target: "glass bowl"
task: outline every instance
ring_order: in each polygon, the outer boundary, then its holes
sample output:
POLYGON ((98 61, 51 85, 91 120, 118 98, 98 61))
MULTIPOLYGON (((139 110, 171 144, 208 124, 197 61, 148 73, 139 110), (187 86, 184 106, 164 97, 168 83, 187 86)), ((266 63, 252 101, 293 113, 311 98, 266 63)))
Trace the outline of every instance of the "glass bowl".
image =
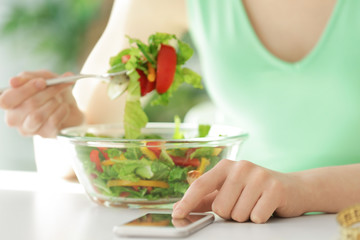
POLYGON ((241 129, 232 126, 212 125, 208 135, 202 138, 198 137, 198 124, 180 124, 180 130, 185 139, 173 139, 175 123, 149 123, 141 130, 142 135, 141 139, 124 139, 124 127, 120 124, 86 125, 68 128, 61 131, 57 138, 63 143, 65 154, 72 159, 74 169, 79 181, 83 186, 90 199, 102 205, 109 206, 127 206, 132 205, 167 204, 176 202, 181 198, 191 183, 198 177, 210 169, 222 159, 237 160, 240 147, 248 135, 241 129))

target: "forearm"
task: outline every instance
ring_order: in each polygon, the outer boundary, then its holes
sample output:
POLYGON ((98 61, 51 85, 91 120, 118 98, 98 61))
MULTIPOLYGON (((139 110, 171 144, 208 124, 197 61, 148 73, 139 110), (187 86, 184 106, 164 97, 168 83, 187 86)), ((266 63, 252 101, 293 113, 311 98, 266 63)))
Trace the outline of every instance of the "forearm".
POLYGON ((312 169, 300 172, 292 173, 298 177, 301 183, 299 191, 301 195, 301 199, 306 199, 303 202, 303 208, 304 212, 309 212, 318 211, 331 213, 335 213, 348 206, 356 203, 360 203, 360 164, 351 164, 353 165, 348 165, 328 167, 312 169))

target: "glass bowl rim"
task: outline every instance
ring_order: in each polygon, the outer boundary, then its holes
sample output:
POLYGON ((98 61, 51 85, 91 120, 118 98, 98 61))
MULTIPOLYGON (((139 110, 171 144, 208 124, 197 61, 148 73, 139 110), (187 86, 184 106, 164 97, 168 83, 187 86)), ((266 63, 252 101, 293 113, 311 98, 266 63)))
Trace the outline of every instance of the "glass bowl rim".
MULTIPOLYGON (((203 143, 216 141, 217 142, 243 140, 248 138, 249 133, 240 128, 235 126, 220 124, 211 124, 211 127, 232 129, 236 130, 241 133, 231 135, 222 136, 200 137, 196 137, 181 139, 166 138, 160 139, 150 139, 146 138, 132 139, 127 139, 119 137, 106 138, 102 137, 84 136, 74 136, 65 133, 68 131, 73 131, 77 129, 82 130, 80 129, 99 128, 108 128, 121 127, 124 125, 121 123, 110 123, 108 124, 86 124, 78 126, 70 127, 62 129, 57 136, 57 138, 69 140, 75 142, 88 142, 129 143, 157 142, 176 143, 203 143)), ((164 128, 162 129, 170 128, 174 128, 175 123, 169 122, 150 122, 143 128, 148 129, 164 128)), ((180 129, 197 129, 200 124, 190 123, 180 123, 180 129)))

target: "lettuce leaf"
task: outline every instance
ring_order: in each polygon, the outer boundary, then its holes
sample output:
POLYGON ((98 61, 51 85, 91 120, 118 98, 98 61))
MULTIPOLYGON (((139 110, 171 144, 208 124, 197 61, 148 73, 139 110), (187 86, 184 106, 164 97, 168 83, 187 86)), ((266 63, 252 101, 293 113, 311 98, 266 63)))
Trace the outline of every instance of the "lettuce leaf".
POLYGON ((173 139, 184 139, 184 135, 180 130, 181 119, 180 118, 177 114, 174 118, 175 126, 173 137, 173 139))
POLYGON ((129 160, 136 160, 140 159, 140 158, 142 154, 141 150, 137 147, 129 147, 124 154, 125 158, 129 160))
POLYGON ((206 137, 208 134, 210 130, 211 126, 209 125, 200 124, 198 127, 198 137, 203 138, 201 137, 206 137))
POLYGON ((140 85, 138 81, 139 75, 136 71, 129 74, 130 79, 128 89, 128 93, 126 102, 125 107, 124 120, 125 138, 130 139, 137 139, 141 134, 141 128, 145 127, 148 121, 148 118, 141 105, 140 100, 140 85))
POLYGON ((148 121, 148 120, 147 116, 142 108, 139 100, 137 101, 127 101, 125 107, 124 125, 125 133, 125 138, 130 139, 137 139, 141 134, 141 128, 145 127, 148 121))
POLYGON ((172 159, 169 155, 165 150, 161 150, 160 157, 159 156, 159 161, 160 161, 170 167, 173 167, 175 165, 172 159))
POLYGON ((178 46, 177 61, 177 65, 182 65, 191 58, 194 52, 192 48, 186 43, 181 41, 178 41, 178 46))
POLYGON ((195 72, 187 68, 182 68, 179 66, 177 66, 173 82, 169 89, 165 93, 161 94, 155 93, 153 99, 150 104, 153 106, 160 105, 167 105, 174 92, 184 83, 191 85, 195 88, 203 89, 203 86, 201 82, 201 76, 199 75, 195 72))
POLYGON ((191 160, 193 158, 210 157, 211 157, 214 151, 214 148, 212 147, 201 147, 203 148, 199 148, 194 151, 190 156, 191 160))
POLYGON ((155 175, 151 178, 154 180, 164 180, 166 181, 170 172, 170 167, 166 164, 162 162, 158 161, 154 161, 151 165, 151 169, 154 174, 155 175))
POLYGON ((188 170, 187 168, 183 168, 183 167, 176 166, 170 171, 169 176, 169 180, 170 182, 175 181, 186 181, 186 178, 188 170))

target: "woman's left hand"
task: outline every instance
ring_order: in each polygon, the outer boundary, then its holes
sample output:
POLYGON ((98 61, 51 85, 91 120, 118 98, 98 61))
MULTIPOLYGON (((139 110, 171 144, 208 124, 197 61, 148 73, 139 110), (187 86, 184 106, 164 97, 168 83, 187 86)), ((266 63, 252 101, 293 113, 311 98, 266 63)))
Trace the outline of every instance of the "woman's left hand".
POLYGON ((303 209, 302 190, 301 183, 295 175, 277 172, 261 167, 245 160, 238 161, 224 160, 219 162, 214 168, 207 172, 192 183, 182 199, 174 205, 173 218, 183 218, 193 211, 195 212, 212 211, 224 219, 232 219, 239 222, 242 222, 250 220, 256 223, 264 223, 272 216, 275 211, 278 216, 289 217, 298 216, 304 213, 303 209))

